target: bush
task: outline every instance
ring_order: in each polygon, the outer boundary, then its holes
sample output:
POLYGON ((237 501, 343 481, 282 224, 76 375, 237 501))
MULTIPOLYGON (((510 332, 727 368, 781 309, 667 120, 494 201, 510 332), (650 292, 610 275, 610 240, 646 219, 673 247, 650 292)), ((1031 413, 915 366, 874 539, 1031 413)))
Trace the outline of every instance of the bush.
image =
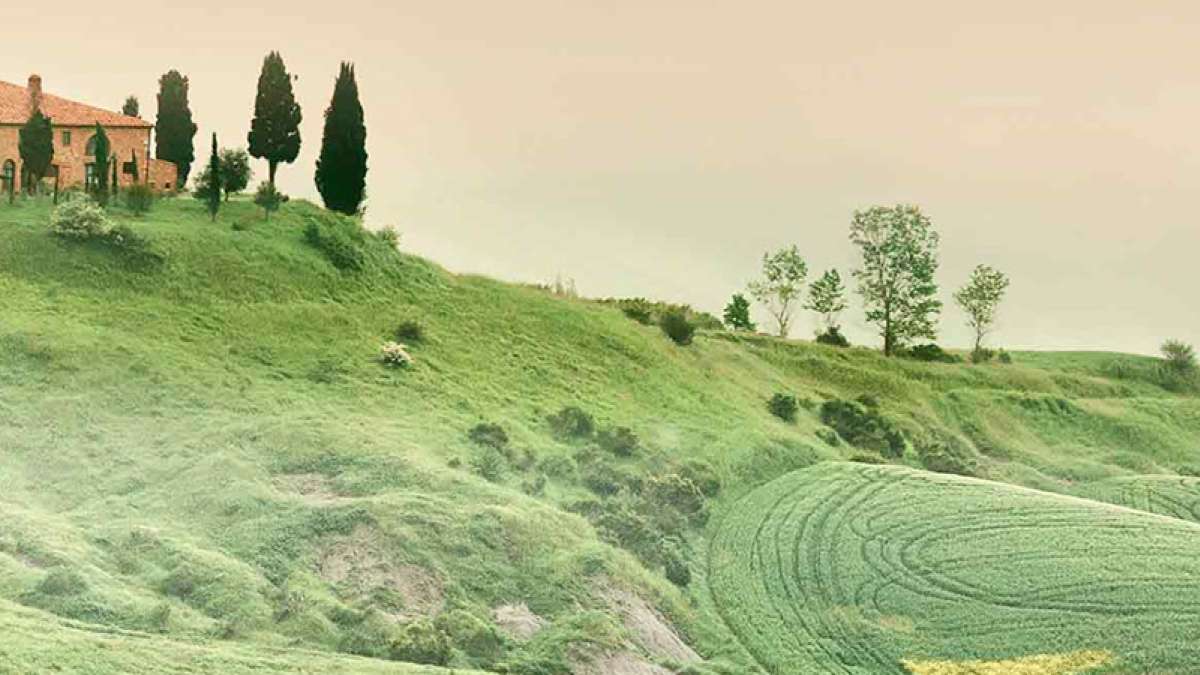
POLYGON ((407 368, 412 366, 415 362, 414 358, 408 353, 406 345, 395 342, 386 342, 381 346, 380 355, 381 361, 386 365, 399 368, 407 368))
POLYGON ((153 205, 155 198, 155 194, 152 188, 146 183, 134 183, 124 190, 123 196, 126 208, 136 215, 142 215, 150 211, 153 205))
POLYGON ((254 203, 264 210, 264 219, 269 220, 271 214, 279 209, 283 203, 288 201, 288 196, 278 191, 276 187, 269 182, 264 182, 259 185, 256 191, 254 198, 254 203))
POLYGON ((107 237, 113 228, 102 207, 88 196, 81 194, 75 194, 61 203, 52 211, 50 227, 53 234, 64 238, 78 240, 101 239, 107 237))
POLYGON ((960 358, 946 352, 936 344, 930 343, 921 345, 914 346, 903 351, 901 355, 910 359, 927 362, 954 363, 962 362, 960 358))
POLYGON ((847 338, 842 335, 838 326, 833 326, 824 332, 820 333, 816 336, 816 343, 837 347, 849 347, 850 344, 847 338))
POLYGON ((631 299, 624 299, 617 301, 618 306, 627 317, 645 325, 649 325, 654 323, 654 307, 651 302, 643 298, 633 298, 631 299))
POLYGON ((41 594, 51 596, 65 596, 82 594, 87 588, 87 582, 73 569, 59 566, 52 569, 37 585, 36 591, 41 594))
POLYGON ((669 581, 677 586, 682 588, 688 586, 691 580, 691 571, 686 560, 673 547, 667 549, 664 562, 664 574, 669 581))
POLYGON ((834 399, 823 403, 820 410, 820 418, 822 422, 836 431, 841 438, 854 445, 866 449, 875 450, 885 457, 897 458, 903 455, 905 447, 905 441, 901 432, 877 411, 875 400, 864 397, 865 402, 834 399))
POLYGON ((796 397, 791 394, 777 393, 772 396, 767 405, 769 412, 781 420, 790 423, 795 421, 799 405, 796 397))
POLYGON ((597 443, 600 447, 613 454, 623 457, 629 457, 635 454, 640 446, 640 441, 634 432, 627 427, 617 427, 613 429, 603 429, 597 435, 597 443))
POLYGON ((584 486, 594 493, 601 496, 613 496, 620 492, 622 488, 629 484, 636 482, 633 476, 628 472, 620 468, 604 462, 594 462, 588 464, 584 473, 583 480, 584 486))
POLYGON ((508 435, 499 424, 491 423, 478 423, 468 431, 468 436, 471 441, 479 445, 492 448, 500 451, 507 456, 511 454, 508 447, 509 441, 508 435))
POLYGON ((1196 388, 1200 380, 1194 350, 1191 345, 1175 340, 1168 340, 1162 345, 1161 350, 1163 360, 1159 368, 1159 379, 1161 386, 1172 391, 1183 391, 1196 388))
POLYGON ((489 482, 497 482, 501 480, 507 467, 507 457, 499 450, 493 447, 481 446, 475 450, 469 460, 470 466, 474 472, 489 482))
POLYGON ((373 236, 391 250, 399 250, 401 238, 400 232, 394 226, 386 226, 372 232, 373 236))
POLYGON ((659 324, 662 331, 675 343, 682 346, 691 345, 696 328, 683 311, 671 311, 662 315, 659 324))
POLYGON ((489 665, 502 655, 503 647, 503 640, 492 625, 464 609, 454 609, 438 616, 435 622, 436 627, 450 639, 453 645, 471 657, 480 661, 485 665, 489 665))
POLYGON ((1002 364, 1010 364, 1014 361, 1010 353, 1003 349, 998 351, 998 361, 1002 364))
POLYGON ((412 320, 405 320, 399 324, 394 333, 396 341, 412 344, 421 344, 424 340, 424 330, 422 325, 416 321, 412 320))
POLYGON ((968 476, 974 475, 976 471, 976 463, 973 451, 957 438, 943 438, 937 437, 923 443, 917 448, 923 467, 931 471, 968 476))
POLYGON ((448 662, 451 652, 451 645, 449 637, 435 626, 429 619, 419 618, 404 625, 393 640, 390 649, 390 656, 393 660, 432 665, 444 665, 448 662))
POLYGON ((567 406, 548 418, 552 433, 561 440, 576 440, 590 438, 595 431, 595 422, 593 417, 583 410, 575 406, 567 406))
POLYGON ((560 480, 569 481, 575 481, 578 477, 578 468, 576 462, 569 457, 558 455, 552 455, 541 460, 538 465, 540 471, 546 475, 560 480))
POLYGON ((974 364, 981 364, 989 362, 996 357, 996 352, 990 349, 981 347, 972 351, 970 357, 971 362, 974 364))
POLYGON ((707 503, 706 498, 694 482, 679 474, 672 473, 653 477, 646 482, 643 493, 652 510, 660 519, 667 516, 663 523, 672 524, 667 512, 674 511, 691 524, 703 524, 708 518, 707 503))
POLYGON ((693 483, 705 497, 714 498, 720 493, 722 482, 714 467, 704 460, 694 459, 686 462, 679 470, 679 474, 693 483))
POLYGON ((328 216, 317 218, 310 218, 305 230, 306 241, 324 253, 326 257, 336 268, 346 271, 356 271, 362 269, 365 263, 365 257, 362 249, 363 233, 360 227, 352 220, 328 216))

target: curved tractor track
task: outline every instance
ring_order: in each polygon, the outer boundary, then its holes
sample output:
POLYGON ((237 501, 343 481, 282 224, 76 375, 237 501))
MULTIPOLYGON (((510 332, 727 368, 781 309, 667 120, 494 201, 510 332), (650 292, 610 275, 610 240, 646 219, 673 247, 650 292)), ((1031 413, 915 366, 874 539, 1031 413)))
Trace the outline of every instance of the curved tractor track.
POLYGON ((789 474, 751 493, 718 524, 711 543, 709 580, 715 600, 727 623, 764 668, 778 675, 808 673, 858 674, 905 673, 901 660, 995 660, 1096 649, 1114 654, 1122 672, 1190 672, 1200 661, 1200 528, 1193 523, 995 483, 891 467, 833 463, 789 474))

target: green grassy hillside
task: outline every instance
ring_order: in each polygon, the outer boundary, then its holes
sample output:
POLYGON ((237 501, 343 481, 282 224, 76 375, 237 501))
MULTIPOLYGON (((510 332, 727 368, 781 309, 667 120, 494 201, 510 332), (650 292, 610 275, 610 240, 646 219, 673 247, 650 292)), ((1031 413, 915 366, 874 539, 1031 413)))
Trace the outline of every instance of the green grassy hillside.
POLYGON ((39 619, 146 636, 144 670, 155 671, 155 651, 175 642, 212 650, 297 649, 398 659, 427 658, 455 667, 534 673, 667 667, 704 659, 701 671, 748 672, 756 661, 728 632, 706 587, 706 536, 739 498, 781 475, 827 460, 883 461, 880 445, 843 419, 838 433, 822 422, 822 403, 867 398, 846 405, 902 434, 904 452, 893 463, 978 476, 1054 492, 1076 493, 1095 481, 1192 471, 1200 441, 1200 400, 1158 387, 1152 359, 1114 354, 1016 354, 1014 365, 933 364, 885 359, 875 352, 710 331, 683 348, 610 306, 445 271, 306 203, 291 203, 268 223, 245 201, 227 205, 214 225, 197 202, 179 198, 138 219, 114 207, 111 217, 148 241, 148 251, 49 235, 50 205, 35 201, 0 206, 0 596, 0 616, 17 606, 39 619), (587 412, 602 432, 626 426, 638 437, 634 448, 615 452, 607 434, 556 435, 547 418, 569 405, 587 412), (380 347, 405 320, 420 323, 425 339, 411 344, 413 368, 393 369, 379 363, 380 347), (801 401, 799 419, 788 424, 767 413, 766 400, 782 391, 801 401), (469 430, 484 422, 500 424, 510 441, 496 450, 470 441, 469 430), (306 240, 307 227, 345 244, 322 249, 306 240), (663 575, 682 566, 693 578, 681 588, 663 575))
POLYGON ((712 543, 710 584, 723 615, 763 665, 775 673, 904 673, 903 662, 950 661, 999 661, 1015 655, 1083 653, 1077 658, 1111 663, 1122 672, 1185 672, 1200 661, 1200 653, 1188 636, 1200 628, 1200 592, 1193 581, 1200 573, 1200 530, 1195 523, 1000 484, 898 468, 828 463, 775 480, 738 503, 720 523, 712 543))

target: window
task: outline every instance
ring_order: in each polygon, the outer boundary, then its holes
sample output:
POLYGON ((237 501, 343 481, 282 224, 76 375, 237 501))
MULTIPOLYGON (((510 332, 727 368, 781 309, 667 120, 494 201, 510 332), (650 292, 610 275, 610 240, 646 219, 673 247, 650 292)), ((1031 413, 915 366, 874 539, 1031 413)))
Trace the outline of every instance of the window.
POLYGON ((94 135, 87 140, 85 152, 87 156, 94 156, 96 148, 96 136, 94 135))
POLYGON ((137 166, 135 162, 129 161, 131 162, 124 162, 122 166, 122 170, 123 174, 127 175, 131 175, 136 177, 137 173, 137 166))
POLYGON ((94 190, 97 182, 96 167, 94 163, 89 163, 85 165, 85 187, 89 190, 94 190))
POLYGON ((63 131, 61 137, 61 143, 64 147, 71 145, 71 140, 72 136, 71 131, 63 131))
POLYGON ((2 186, 5 193, 15 189, 14 183, 16 170, 14 160, 8 160, 4 162, 2 171, 0 171, 0 186, 2 186))

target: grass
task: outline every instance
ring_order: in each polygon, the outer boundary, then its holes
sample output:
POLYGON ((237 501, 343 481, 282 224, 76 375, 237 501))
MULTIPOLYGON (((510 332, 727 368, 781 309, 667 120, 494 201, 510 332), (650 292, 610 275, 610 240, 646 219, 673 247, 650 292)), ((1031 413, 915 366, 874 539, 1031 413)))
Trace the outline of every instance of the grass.
MULTIPOLYGON (((524 602, 546 625, 532 641, 505 638, 498 654, 476 654, 457 642, 447 666, 559 673, 582 648, 625 649, 648 661, 661 661, 605 602, 604 588, 619 586, 645 599, 717 668, 746 673, 755 661, 727 632, 706 585, 707 539, 728 510, 768 481, 822 462, 874 455, 841 440, 817 418, 821 401, 869 396, 908 444, 896 464, 947 469, 1048 491, 1074 495, 1094 482, 1189 471, 1200 439, 1200 400, 1158 387, 1154 359, 1114 354, 1016 353, 1014 365, 930 364, 886 359, 876 353, 702 329, 688 347, 624 316, 617 307, 444 270, 363 234, 329 235, 344 248, 332 260, 305 237, 310 223, 335 234, 356 226, 304 202, 290 202, 267 223, 249 202, 229 202, 214 225, 197 201, 164 200, 142 218, 112 207, 112 218, 145 238, 155 255, 133 255, 105 244, 64 242, 48 234, 49 204, 33 200, 0 206, 0 579, 0 618, 18 611, 106 630, 153 635, 141 669, 155 671, 155 649, 229 650, 231 659, 260 648, 387 657, 399 626, 418 617, 464 611, 494 629, 494 608, 524 602), (596 439, 557 438, 546 420, 567 406, 580 406, 605 430, 628 426, 641 442, 630 457, 590 450, 596 439), (682 524, 634 493, 675 474, 704 475, 709 526, 693 514, 682 524), (651 538, 666 536, 696 574, 683 590, 663 578, 663 562, 631 543, 631 526, 651 538), (499 423, 510 440, 489 481, 472 470, 481 451, 468 432, 479 423, 499 423), (379 347, 410 321, 421 326, 412 368, 389 368, 379 363, 379 347), (794 422, 773 417, 766 404, 777 393, 793 394, 801 405, 794 422), (617 495, 599 496, 588 487, 599 474, 612 477, 617 495)), ((133 664, 97 665, 96 672, 126 672, 133 664)))
POLYGON ((1098 663, 1095 654, 1111 654, 1115 672, 1182 672, 1200 661, 1200 651, 1188 637, 1200 628, 1200 592, 1191 581, 1200 571, 1200 525, 1126 509, 989 482, 889 467, 831 463, 787 475, 750 494, 727 514, 716 531, 709 560, 714 597, 724 617, 761 664, 774 673, 904 673, 903 662, 923 664, 912 672, 955 672, 946 662, 967 665, 1041 656, 1042 665, 1026 672, 1058 673, 1098 663), (1045 655, 1074 651, 1076 657, 1045 655))

